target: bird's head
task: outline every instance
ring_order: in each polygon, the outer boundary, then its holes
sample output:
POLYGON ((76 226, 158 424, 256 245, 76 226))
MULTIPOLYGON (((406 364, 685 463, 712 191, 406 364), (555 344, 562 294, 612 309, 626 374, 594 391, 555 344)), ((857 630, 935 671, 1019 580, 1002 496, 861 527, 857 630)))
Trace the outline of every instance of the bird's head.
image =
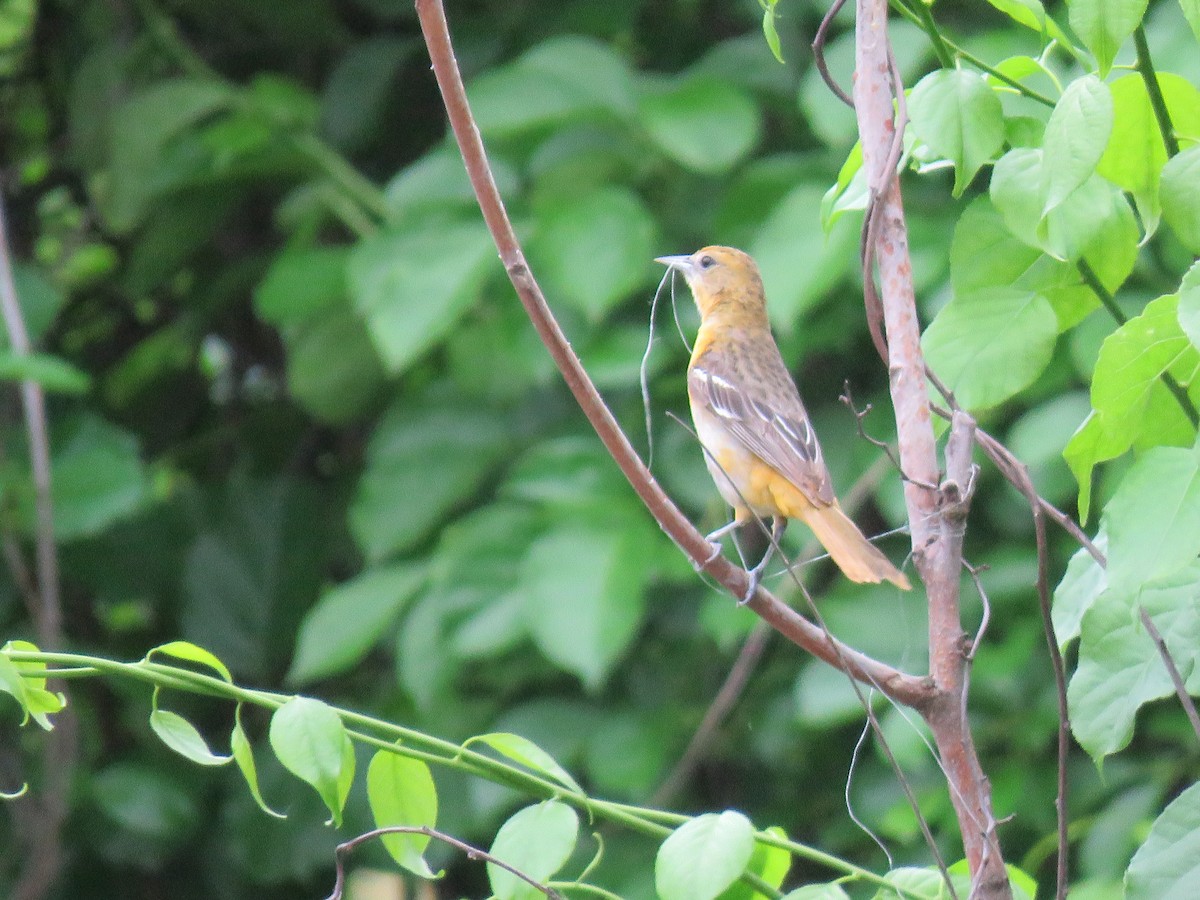
POLYGON ((666 256, 655 260, 682 274, 691 290, 703 320, 719 310, 733 313, 765 316, 765 297, 761 277, 756 263, 748 254, 735 248, 722 246, 707 246, 690 255, 666 256))

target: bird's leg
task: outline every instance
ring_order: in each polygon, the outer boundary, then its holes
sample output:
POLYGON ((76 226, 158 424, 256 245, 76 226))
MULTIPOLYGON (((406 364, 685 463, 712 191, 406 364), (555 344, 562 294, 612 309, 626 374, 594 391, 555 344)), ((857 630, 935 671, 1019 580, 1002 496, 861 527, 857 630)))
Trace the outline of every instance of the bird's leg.
POLYGON ((720 539, 728 534, 733 533, 748 522, 748 513, 744 514, 741 510, 734 510, 734 519, 704 537, 712 549, 710 556, 702 563, 694 567, 699 571, 703 571, 715 560, 719 557, 723 549, 720 539))
POLYGON ((739 605, 744 605, 749 602, 760 584, 761 577, 780 542, 787 526, 787 518, 782 516, 774 516, 772 522, 772 526, 768 545, 761 560, 753 569, 749 570, 749 585, 746 593, 743 598, 739 601, 739 605))

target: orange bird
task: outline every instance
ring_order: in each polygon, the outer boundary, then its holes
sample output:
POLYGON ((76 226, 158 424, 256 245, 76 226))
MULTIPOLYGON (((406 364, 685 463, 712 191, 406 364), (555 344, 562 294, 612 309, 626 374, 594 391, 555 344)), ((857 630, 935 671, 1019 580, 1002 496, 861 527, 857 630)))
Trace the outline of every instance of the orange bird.
POLYGON ((789 519, 804 520, 841 571, 854 582, 877 583, 885 580, 908 591, 909 581, 861 532, 842 510, 835 496, 818 441, 796 387, 770 331, 764 290, 758 267, 749 255, 732 247, 710 246, 688 255, 662 257, 655 260, 684 275, 700 313, 701 322, 688 370, 688 391, 694 426, 704 449, 706 464, 722 497, 734 510, 733 522, 707 536, 711 542, 757 518, 772 520, 772 545, 752 572, 749 599, 789 519))

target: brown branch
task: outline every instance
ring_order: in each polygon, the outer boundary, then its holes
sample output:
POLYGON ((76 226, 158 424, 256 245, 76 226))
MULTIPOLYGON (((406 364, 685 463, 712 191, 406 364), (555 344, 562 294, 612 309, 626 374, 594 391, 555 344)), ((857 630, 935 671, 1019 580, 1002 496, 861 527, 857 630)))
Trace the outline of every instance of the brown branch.
POLYGON ((1199 741, 1200 739, 1200 718, 1193 700, 1188 691, 1183 678, 1173 659, 1164 639, 1145 608, 1139 605, 1138 610, 1140 619, 1147 632, 1155 644, 1171 679, 1178 697, 1199 741))
MULTIPOLYGON (((18 900, 34 900, 48 895, 62 868, 61 830, 68 813, 68 794, 76 749, 75 717, 66 709, 43 746, 44 789, 18 802, 26 804, 29 811, 25 865, 12 894, 18 900)), ((44 394, 38 382, 22 380, 20 390, 35 493, 36 524, 35 539, 37 603, 32 618, 39 645, 46 650, 57 650, 63 647, 63 624, 51 492, 51 470, 48 427, 44 394)), ((32 349, 14 284, 3 199, 0 195, 0 310, 12 350, 17 356, 28 356, 32 349)), ((47 683, 51 691, 60 688, 57 680, 47 683)), ((19 583, 23 565, 13 568, 19 583)))
POLYGON ((388 826, 374 829, 338 845, 335 851, 336 874, 334 890, 327 900, 342 900, 345 886, 344 856, 363 843, 385 835, 394 834, 419 834, 441 841, 462 851, 472 860, 483 861, 505 870, 553 900, 564 900, 563 895, 552 888, 537 881, 518 869, 491 854, 450 835, 427 826, 388 826))
MULTIPOLYGON (((937 699, 921 710, 933 733, 942 760, 973 879, 972 898, 1010 898, 1011 892, 995 827, 989 784, 980 767, 964 709, 966 637, 962 629, 959 605, 962 535, 964 529, 974 423, 966 416, 955 417, 947 450, 948 479, 940 492, 927 486, 940 482, 915 301, 904 213, 896 169, 904 122, 904 106, 892 107, 904 96, 887 35, 887 0, 857 0, 855 104, 870 197, 863 237, 871 244, 863 247, 862 260, 877 265, 881 295, 874 299, 882 308, 892 400, 896 413, 902 469, 909 478, 904 484, 916 568, 926 586, 929 603, 930 673, 936 686, 937 699)), ((868 319, 873 315, 874 268, 863 270, 868 319)))
MULTIPOLYGON (((454 56, 444 12, 440 0, 417 0, 416 8, 439 88, 476 197, 509 277, 529 317, 585 415, 627 479, 662 528, 699 569, 705 570, 733 596, 742 598, 749 587, 748 574, 723 557, 710 560, 712 547, 663 491, 639 457, 587 375, 550 310, 522 252, 491 173, 481 139, 470 110, 454 56)), ((747 604, 753 611, 797 645, 862 681, 875 684, 898 701, 916 707, 926 706, 934 697, 931 680, 905 673, 828 638, 818 627, 785 605, 761 586, 747 604)))
POLYGON ((814 55, 814 62, 820 75, 831 92, 850 108, 855 107, 852 99, 837 82, 829 71, 824 51, 827 42, 829 29, 835 17, 845 5, 846 0, 835 0, 825 14, 810 45, 814 55))

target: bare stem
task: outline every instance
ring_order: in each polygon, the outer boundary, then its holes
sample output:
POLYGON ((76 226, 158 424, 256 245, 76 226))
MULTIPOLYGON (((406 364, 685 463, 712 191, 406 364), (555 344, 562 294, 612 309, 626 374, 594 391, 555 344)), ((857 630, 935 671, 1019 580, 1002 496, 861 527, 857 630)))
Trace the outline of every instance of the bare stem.
POLYGON ((943 763, 973 877, 972 898, 1010 898, 1011 892, 995 827, 989 784, 980 767, 966 716, 966 643, 959 612, 959 580, 970 458, 974 424, 968 417, 956 416, 947 453, 947 465, 968 470, 950 471, 941 491, 932 487, 940 482, 915 301, 904 211, 894 162, 904 126, 903 92, 887 36, 887 0, 857 0, 855 104, 870 196, 862 257, 869 319, 877 302, 882 308, 892 399, 896 413, 901 464, 907 477, 904 486, 916 566, 929 598, 930 674, 936 686, 937 700, 920 710, 930 726, 943 763), (875 302, 873 262, 878 266, 880 290, 875 302))
POLYGON ((1200 739, 1200 715, 1169 650, 1164 639, 1144 607, 1139 606, 1138 610, 1140 620, 1155 644, 1171 679, 1177 695, 1199 741, 1200 739))

